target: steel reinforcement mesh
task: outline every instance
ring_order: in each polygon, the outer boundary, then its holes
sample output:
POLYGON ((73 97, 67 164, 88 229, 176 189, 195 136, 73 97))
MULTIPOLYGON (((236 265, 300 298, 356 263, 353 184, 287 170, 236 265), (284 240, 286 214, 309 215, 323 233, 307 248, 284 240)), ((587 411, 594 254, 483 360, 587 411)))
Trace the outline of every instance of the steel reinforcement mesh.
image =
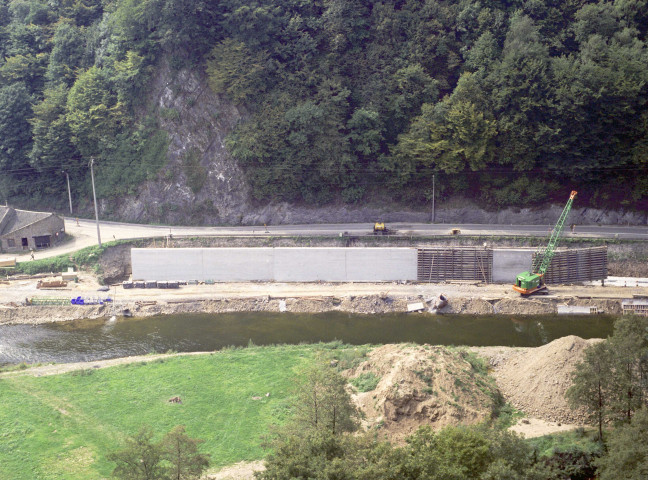
MULTIPOLYGON (((586 281, 601 280, 606 278, 608 273, 608 269, 607 246, 594 247, 562 250, 557 250, 545 274, 544 280, 546 284, 553 284, 572 283, 586 281)), ((536 256, 538 254, 534 254, 534 261, 536 256)))
POLYGON ((492 276, 493 254, 492 249, 488 248, 456 247, 452 248, 424 248, 418 249, 417 268, 417 279, 421 282, 438 282, 454 280, 467 280, 480 281, 488 283, 492 282, 492 276))

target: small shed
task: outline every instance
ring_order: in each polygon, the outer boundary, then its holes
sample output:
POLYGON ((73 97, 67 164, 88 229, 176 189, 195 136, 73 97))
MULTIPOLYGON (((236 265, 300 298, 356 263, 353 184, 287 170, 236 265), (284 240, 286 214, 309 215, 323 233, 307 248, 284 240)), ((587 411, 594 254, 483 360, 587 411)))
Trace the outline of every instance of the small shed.
POLYGON ((0 205, 0 251, 9 252, 15 252, 27 250, 34 250, 51 247, 63 239, 65 235, 64 217, 51 213, 22 210, 0 205))

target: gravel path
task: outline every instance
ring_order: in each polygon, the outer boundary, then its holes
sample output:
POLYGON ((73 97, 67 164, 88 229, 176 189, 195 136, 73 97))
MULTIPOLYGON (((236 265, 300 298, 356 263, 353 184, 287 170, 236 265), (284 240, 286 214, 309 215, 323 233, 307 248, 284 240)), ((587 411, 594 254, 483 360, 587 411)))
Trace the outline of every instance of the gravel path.
POLYGON ((74 371, 92 369, 97 369, 133 363, 151 362, 162 358, 166 358, 178 356, 199 355, 205 355, 211 352, 186 352, 185 353, 157 354, 125 357, 87 362, 80 362, 60 364, 53 364, 41 365, 19 370, 14 370, 6 372, 0 372, 0 378, 14 377, 19 376, 33 376, 38 377, 68 373, 74 371))

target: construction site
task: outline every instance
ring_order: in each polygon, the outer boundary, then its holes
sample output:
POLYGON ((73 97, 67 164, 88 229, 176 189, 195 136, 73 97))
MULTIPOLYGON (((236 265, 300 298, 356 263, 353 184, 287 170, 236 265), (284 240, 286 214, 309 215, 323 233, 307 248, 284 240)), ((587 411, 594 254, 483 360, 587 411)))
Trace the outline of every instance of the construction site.
POLYGON ((322 237, 188 237, 176 236, 108 247, 102 253, 95 268, 101 275, 78 271, 26 276, 11 276, 0 283, 0 323, 37 323, 126 314, 139 316, 196 312, 208 313, 253 311, 304 312, 340 311, 365 314, 422 311, 434 313, 488 314, 633 313, 644 314, 648 283, 645 262, 633 260, 646 254, 646 243, 629 244, 586 240, 576 242, 572 225, 569 245, 559 245, 576 192, 572 193, 547 241, 537 239, 534 246, 522 246, 528 239, 495 239, 491 237, 463 237, 459 229, 452 228, 448 236, 431 241, 406 235, 382 223, 375 223, 372 235, 362 237, 349 235, 322 237))

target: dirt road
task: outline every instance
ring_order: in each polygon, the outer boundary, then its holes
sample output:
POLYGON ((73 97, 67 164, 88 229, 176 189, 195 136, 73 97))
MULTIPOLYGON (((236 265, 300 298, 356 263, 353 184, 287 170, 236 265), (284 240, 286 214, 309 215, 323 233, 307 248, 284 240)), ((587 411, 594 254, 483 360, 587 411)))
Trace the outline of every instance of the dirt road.
POLYGON ((126 307, 136 316, 200 312, 211 313, 253 311, 321 312, 328 311, 342 311, 354 313, 374 313, 405 312, 412 303, 423 303, 428 310, 441 293, 448 299, 448 304, 439 313, 492 314, 555 314, 558 304, 596 306, 600 312, 615 314, 621 313, 620 300, 638 294, 648 295, 648 288, 640 286, 558 286, 550 288, 550 295, 527 298, 523 298, 507 285, 471 283, 423 284, 413 283, 262 283, 254 282, 184 285, 177 289, 123 289, 121 285, 110 287, 109 291, 101 292, 95 277, 82 273, 78 283, 71 282, 64 288, 48 290, 36 289, 37 279, 0 281, 0 323, 41 323, 117 315, 126 307), (68 300, 80 296, 85 299, 110 297, 113 302, 104 306, 55 306, 47 307, 25 306, 27 300, 47 297, 68 300))

